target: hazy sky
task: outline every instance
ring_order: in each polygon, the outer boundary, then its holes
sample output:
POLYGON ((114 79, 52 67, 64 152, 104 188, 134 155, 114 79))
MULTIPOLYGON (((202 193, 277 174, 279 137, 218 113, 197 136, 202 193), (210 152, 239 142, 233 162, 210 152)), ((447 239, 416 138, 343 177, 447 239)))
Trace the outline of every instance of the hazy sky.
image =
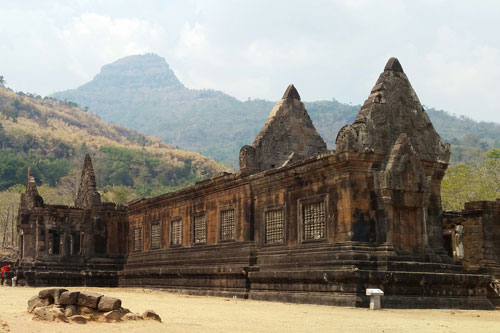
POLYGON ((398 57, 422 103, 479 120, 500 121, 499 92, 500 84, 500 1, 380 0, 298 1, 288 0, 150 1, 103 0, 99 1, 87 0, 56 1, 0 1, 0 71, 10 88, 45 95, 57 91, 76 87, 92 79, 103 65, 126 55, 154 52, 164 57, 179 78, 187 87, 218 89, 243 100, 250 98, 279 99, 289 83, 294 83, 304 100, 336 99, 348 103, 358 104, 363 103, 390 55, 398 57))

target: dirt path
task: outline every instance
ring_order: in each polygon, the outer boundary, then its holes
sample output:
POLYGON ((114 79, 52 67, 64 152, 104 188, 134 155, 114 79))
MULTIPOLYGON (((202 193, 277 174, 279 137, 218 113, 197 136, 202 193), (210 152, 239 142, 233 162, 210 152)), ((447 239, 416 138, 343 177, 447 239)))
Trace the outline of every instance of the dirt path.
POLYGON ((142 312, 147 309, 152 309, 161 316, 163 323, 151 321, 125 322, 109 324, 91 323, 84 325, 33 321, 31 315, 26 312, 27 300, 44 288, 17 287, 0 287, 0 332, 103 332, 264 332, 343 332, 347 331, 366 332, 464 332, 472 333, 485 332, 500 332, 500 311, 417 310, 392 310, 370 311, 366 309, 359 309, 312 305, 293 304, 207 297, 186 296, 159 291, 119 288, 89 288, 71 287, 70 290, 91 290, 122 299, 123 305, 135 312, 142 312), (2 321, 6 322, 8 326, 1 326, 2 321))

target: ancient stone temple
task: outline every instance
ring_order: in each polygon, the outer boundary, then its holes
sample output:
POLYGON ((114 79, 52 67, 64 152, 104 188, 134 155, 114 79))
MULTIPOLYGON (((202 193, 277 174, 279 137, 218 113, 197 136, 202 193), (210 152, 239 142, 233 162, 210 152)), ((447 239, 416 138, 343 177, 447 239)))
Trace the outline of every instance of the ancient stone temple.
POLYGON ((492 275, 493 280, 491 287, 493 288, 488 289, 490 299, 496 306, 500 306, 500 265, 500 198, 495 201, 484 201, 470 202, 466 203, 464 209, 460 212, 443 212, 443 226, 444 246, 450 256, 454 259, 455 263, 463 265, 465 269, 484 273, 492 275))
POLYGON ((180 290, 186 293, 242 297, 254 299, 368 307, 367 288, 379 288, 384 291, 383 306, 401 308, 492 308, 490 285, 493 276, 478 269, 466 269, 449 255, 443 240, 440 185, 449 160, 449 146, 440 140, 397 59, 391 57, 353 123, 342 128, 336 139, 336 150, 329 151, 311 121, 296 89, 291 84, 273 109, 263 129, 252 144, 240 149, 240 171, 208 179, 176 192, 134 201, 123 207, 100 202, 90 157, 86 157, 75 207, 45 205, 36 192, 34 181, 30 178, 21 205, 18 226, 21 232, 23 251, 18 267, 18 279, 30 284, 79 284, 134 286, 180 290))
POLYGON ((86 155, 80 184, 74 207, 44 204, 43 200, 38 194, 34 178, 28 170, 28 176, 26 193, 21 195, 21 202, 18 217, 18 229, 20 237, 20 259, 18 263, 18 269, 29 284, 40 285, 101 285, 112 286, 117 284, 116 272, 122 268, 127 251, 127 245, 128 228, 126 216, 126 207, 118 206, 112 203, 101 203, 99 194, 96 189, 94 172, 90 156, 86 155))
POLYGON ((373 169, 373 204, 377 222, 379 242, 389 242, 400 252, 431 254, 432 250, 442 254, 442 241, 440 183, 450 158, 450 146, 441 141, 418 99, 397 59, 391 57, 352 125, 347 125, 340 130, 336 141, 337 153, 348 152, 369 153, 377 167, 373 169))

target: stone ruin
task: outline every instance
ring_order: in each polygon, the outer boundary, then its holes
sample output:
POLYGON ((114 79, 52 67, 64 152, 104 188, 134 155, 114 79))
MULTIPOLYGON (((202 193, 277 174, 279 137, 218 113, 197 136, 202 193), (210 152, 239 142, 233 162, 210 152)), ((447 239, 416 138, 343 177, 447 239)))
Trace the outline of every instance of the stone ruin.
POLYGON ((33 318, 39 320, 50 321, 71 322, 81 324, 85 324, 89 321, 108 322, 118 322, 124 320, 134 320, 151 319, 161 322, 160 316, 151 310, 147 310, 141 315, 122 307, 122 303, 120 299, 103 295, 99 293, 71 291, 61 288, 43 289, 28 301, 28 312, 33 314, 33 318))
POLYGON ((251 146, 246 145, 241 148, 240 153, 240 171, 245 174, 250 174, 270 169, 283 167, 290 163, 327 151, 326 143, 324 141, 316 130, 304 106, 296 89, 293 85, 289 85, 282 98, 273 108, 263 128, 257 136, 251 146))
POLYGON ((478 271, 492 276, 493 280, 488 289, 488 293, 493 304, 500 307, 500 300, 498 297, 500 291, 500 198, 495 201, 485 201, 469 202, 465 204, 464 209, 460 212, 443 212, 443 226, 444 246, 449 256, 453 258, 454 262, 461 265, 470 271, 478 271))
POLYGON ((89 154, 86 154, 82 170, 81 180, 80 183, 75 201, 75 207, 86 209, 90 209, 94 206, 97 206, 101 204, 100 195, 97 191, 97 187, 96 183, 94 170, 91 159, 89 154))
POLYGON ((126 208, 112 203, 102 203, 97 190, 94 171, 90 156, 86 154, 80 182, 74 206, 54 205, 46 205, 38 193, 35 180, 28 169, 27 192, 22 194, 18 215, 18 223, 20 259, 17 266, 23 273, 19 276, 18 284, 23 285, 27 283, 39 285, 52 285, 56 281, 65 286, 82 285, 117 286, 116 271, 121 270, 125 259, 127 244, 126 208))
POLYGON ((500 221, 496 203, 471 203, 463 213, 442 213, 440 186, 450 158, 450 146, 441 141, 397 59, 390 58, 354 122, 340 129, 336 140, 336 150, 327 150, 325 143, 315 129, 295 87, 290 85, 251 146, 244 146, 240 152, 240 171, 233 174, 226 173, 172 193, 134 201, 123 207, 100 201, 90 156, 86 156, 75 207, 47 205, 37 193, 34 179, 29 174, 27 190, 21 201, 18 224, 21 255, 14 269, 20 284, 35 285, 151 287, 199 295, 212 295, 292 302, 368 307, 367 289, 380 289, 384 294, 381 306, 397 308, 443 308, 492 309, 498 303, 500 255, 495 237, 500 221))
POLYGON ((343 127, 337 135, 336 148, 338 153, 347 152, 369 153, 382 156, 377 169, 372 176, 377 200, 373 204, 377 206, 378 214, 385 215, 378 227, 387 229, 378 234, 386 238, 378 240, 390 242, 412 252, 416 245, 420 250, 438 249, 442 247, 441 205, 440 198, 440 182, 450 158, 450 145, 441 141, 397 59, 391 57, 360 111, 354 123, 343 127), (422 219, 424 223, 420 225, 414 221, 422 219))

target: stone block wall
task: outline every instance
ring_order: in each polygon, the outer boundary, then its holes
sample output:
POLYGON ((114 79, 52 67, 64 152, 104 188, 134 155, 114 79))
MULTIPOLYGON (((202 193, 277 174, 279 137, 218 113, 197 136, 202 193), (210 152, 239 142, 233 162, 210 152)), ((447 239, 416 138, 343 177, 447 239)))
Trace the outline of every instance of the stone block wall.
POLYGON ((213 245, 222 242, 242 242, 250 240, 250 228, 248 224, 251 220, 249 215, 251 201, 248 182, 241 179, 235 179, 234 175, 228 175, 205 182, 192 186, 174 194, 168 194, 152 199, 147 199, 133 203, 129 207, 129 237, 128 241, 130 253, 181 247, 191 247, 201 245, 213 245), (198 242, 194 238, 194 223, 202 223, 196 228, 199 232, 198 242), (154 247, 152 242, 153 228, 156 234, 160 229, 159 247, 157 233, 154 247), (141 234, 142 246, 136 246, 135 241, 137 233, 141 234))
POLYGON ((444 223, 444 229, 445 233, 457 226, 463 226, 462 244, 463 248, 463 259, 460 260, 466 269, 473 270, 481 269, 496 271, 495 275, 500 279, 500 274, 497 272, 500 265, 500 198, 495 201, 484 201, 470 202, 466 203, 463 211, 453 214, 445 214, 444 223))

